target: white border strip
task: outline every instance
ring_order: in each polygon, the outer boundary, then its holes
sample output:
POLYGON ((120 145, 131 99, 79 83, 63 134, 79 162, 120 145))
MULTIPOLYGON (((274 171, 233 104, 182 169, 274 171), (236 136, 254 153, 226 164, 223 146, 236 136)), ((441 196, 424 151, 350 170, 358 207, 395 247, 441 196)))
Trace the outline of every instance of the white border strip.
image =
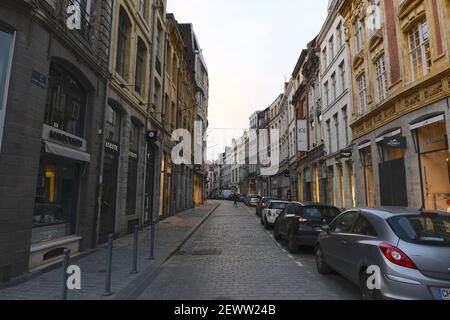
POLYGON ((425 126, 441 121, 445 119, 443 114, 441 114, 441 115, 430 118, 413 125, 410 126, 410 130, 413 130, 418 129, 425 126))
POLYGON ((368 142, 363 144, 359 146, 358 145, 358 150, 361 150, 372 145, 372 143, 370 142, 368 142))
POLYGON ((378 143, 384 140, 384 138, 392 137, 398 135, 400 135, 402 131, 400 130, 402 129, 397 129, 382 136, 377 138, 376 141, 378 143))

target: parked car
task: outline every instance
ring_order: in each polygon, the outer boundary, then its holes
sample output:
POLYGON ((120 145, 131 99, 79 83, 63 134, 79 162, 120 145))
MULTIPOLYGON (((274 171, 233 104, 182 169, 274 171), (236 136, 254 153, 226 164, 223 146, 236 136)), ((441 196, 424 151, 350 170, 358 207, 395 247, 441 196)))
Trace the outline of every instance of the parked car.
POLYGON ((274 197, 270 197, 266 196, 261 198, 257 206, 256 207, 256 214, 260 217, 261 217, 262 209, 267 206, 270 201, 275 200, 280 200, 274 197))
POLYGON ((266 229, 270 229, 274 224, 276 219, 289 204, 290 202, 286 201, 274 200, 268 202, 268 205, 263 208, 262 209, 261 219, 261 223, 266 229))
POLYGON ((259 195, 248 195, 246 201, 246 205, 252 207, 256 207, 258 204, 261 198, 259 195))
POLYGON ((314 247, 318 236, 322 231, 321 227, 328 224, 340 214, 340 210, 336 207, 310 202, 293 202, 289 204, 277 218, 274 225, 274 236, 275 240, 280 241, 283 239, 287 239, 288 245, 288 251, 295 254, 298 250, 300 245, 314 247))
POLYGON ((220 196, 221 200, 231 200, 234 194, 231 190, 227 189, 223 190, 222 189, 220 196))
POLYGON ((239 202, 245 202, 246 197, 247 196, 242 194, 240 195, 239 196, 239 202))
POLYGON ((317 269, 320 273, 326 274, 333 270, 339 273, 361 287, 363 299, 379 299, 450 300, 450 215, 446 213, 429 212, 400 208, 377 208, 375 209, 356 209, 345 212, 334 220, 319 237, 315 248, 317 269), (381 273, 380 277, 381 283, 380 289, 370 290, 367 285, 367 280, 369 276, 366 271, 371 266, 379 266, 381 273))

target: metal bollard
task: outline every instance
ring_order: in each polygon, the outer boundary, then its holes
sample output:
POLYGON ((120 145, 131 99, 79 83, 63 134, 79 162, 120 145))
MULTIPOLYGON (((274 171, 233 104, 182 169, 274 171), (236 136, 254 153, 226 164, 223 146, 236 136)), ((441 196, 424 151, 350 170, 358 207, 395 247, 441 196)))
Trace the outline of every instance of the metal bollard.
POLYGON ((68 249, 64 249, 64 254, 62 267, 63 271, 62 284, 62 293, 61 300, 67 300, 67 295, 68 291, 67 284, 68 275, 67 274, 67 270, 69 266, 70 260, 70 255, 71 251, 68 249))
POLYGON ((155 223, 156 222, 152 221, 150 227, 150 249, 149 260, 154 260, 154 255, 155 237, 155 223))
POLYGON ((108 243, 107 262, 107 270, 105 287, 105 291, 103 295, 104 296, 111 296, 112 294, 111 289, 111 285, 112 265, 112 260, 113 240, 113 234, 108 235, 108 243))
POLYGON ((137 274, 138 272, 137 266, 138 262, 138 243, 139 231, 139 227, 140 226, 136 225, 134 231, 134 238, 133 257, 133 265, 132 269, 131 274, 137 274))

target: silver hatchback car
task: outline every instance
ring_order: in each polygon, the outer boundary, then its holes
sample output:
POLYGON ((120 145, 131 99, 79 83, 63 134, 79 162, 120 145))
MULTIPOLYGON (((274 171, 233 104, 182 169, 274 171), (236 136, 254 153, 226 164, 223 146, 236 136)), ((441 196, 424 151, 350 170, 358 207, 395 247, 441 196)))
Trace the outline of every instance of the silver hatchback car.
POLYGON ((435 300, 450 300, 450 215, 442 212, 429 212, 400 208, 368 208, 350 210, 341 214, 328 226, 323 227, 324 232, 320 234, 315 247, 317 270, 324 275, 334 270, 361 287, 363 299, 435 300), (367 283, 373 279, 373 270, 379 270, 379 286, 368 286, 367 283))

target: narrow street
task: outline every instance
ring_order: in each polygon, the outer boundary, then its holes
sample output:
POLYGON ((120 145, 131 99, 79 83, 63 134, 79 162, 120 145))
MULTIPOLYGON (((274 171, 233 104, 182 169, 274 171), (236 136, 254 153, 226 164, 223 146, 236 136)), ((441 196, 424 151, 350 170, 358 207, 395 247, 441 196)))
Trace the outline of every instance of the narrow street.
POLYGON ((163 299, 186 300, 223 300, 274 299, 278 300, 325 299, 333 300, 340 299, 352 300, 359 299, 359 289, 338 275, 322 276, 316 271, 313 250, 303 249, 299 254, 289 255, 283 245, 278 244, 272 237, 272 233, 265 230, 260 224, 254 208, 249 208, 242 204, 235 209, 232 202, 223 201, 221 205, 182 248, 179 252, 164 264, 159 275, 151 279, 138 299, 145 300, 163 299))

